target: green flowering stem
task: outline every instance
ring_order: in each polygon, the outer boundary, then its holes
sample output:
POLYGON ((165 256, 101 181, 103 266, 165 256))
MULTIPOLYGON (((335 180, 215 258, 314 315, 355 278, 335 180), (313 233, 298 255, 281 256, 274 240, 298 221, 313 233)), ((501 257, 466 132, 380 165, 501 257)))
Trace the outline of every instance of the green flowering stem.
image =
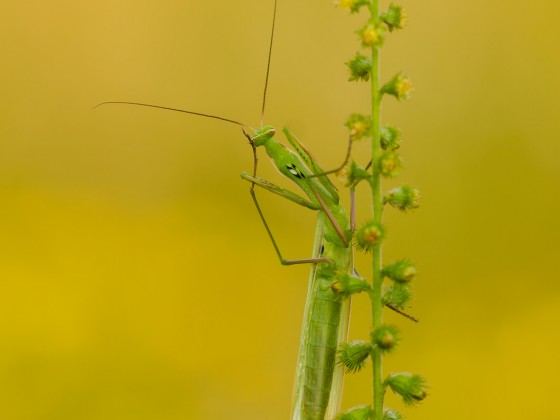
MULTIPOLYGON (((379 49, 373 45, 371 49, 371 72, 372 136, 372 177, 371 182, 373 202, 373 222, 381 226, 383 205, 381 189, 381 175, 377 163, 380 158, 382 151, 380 137, 380 110, 381 100, 379 76, 380 69, 379 60, 379 49)), ((381 273, 382 261, 382 251, 381 244, 375 244, 372 250, 372 289, 371 293, 372 317, 372 326, 374 330, 383 324, 383 314, 382 291, 383 277, 381 273)), ((383 384, 382 373, 382 350, 377 347, 372 350, 373 378, 373 402, 374 420, 382 420, 383 414, 383 404, 385 388, 383 384)), ((372 0, 370 6, 371 19, 377 22, 379 14, 379 0, 372 0)))

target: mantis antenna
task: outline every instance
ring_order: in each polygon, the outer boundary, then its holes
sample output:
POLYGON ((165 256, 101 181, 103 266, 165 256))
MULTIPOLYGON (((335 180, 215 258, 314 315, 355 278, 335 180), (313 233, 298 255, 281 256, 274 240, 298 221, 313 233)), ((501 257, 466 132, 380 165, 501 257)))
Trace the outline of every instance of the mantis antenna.
POLYGON ((275 25, 277 5, 277 0, 275 0, 273 14, 273 19, 270 40, 267 67, 265 82, 263 97, 262 105, 261 118, 261 126, 263 126, 264 112, 265 111, 266 99, 270 70, 272 51, 273 42, 275 29, 275 25))
POLYGON ((93 109, 94 110, 101 106, 112 104, 120 104, 140 106, 153 108, 167 110, 189 114, 199 116, 216 119, 222 121, 230 123, 246 128, 250 128, 249 126, 240 122, 230 119, 214 115, 192 111, 185 110, 177 108, 170 107, 137 102, 123 101, 108 101, 97 104, 93 109))

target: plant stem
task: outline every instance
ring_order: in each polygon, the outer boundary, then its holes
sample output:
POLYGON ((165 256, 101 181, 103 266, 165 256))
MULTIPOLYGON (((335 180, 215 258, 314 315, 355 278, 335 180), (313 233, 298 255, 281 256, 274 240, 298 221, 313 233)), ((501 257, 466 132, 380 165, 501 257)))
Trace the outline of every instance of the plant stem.
MULTIPOLYGON (((381 196, 381 175, 378 169, 378 164, 381 153, 380 134, 380 108, 381 102, 379 82, 379 48, 372 46, 372 55, 371 86, 372 116, 372 184, 373 217, 374 223, 381 224, 383 207, 381 196)), ((372 293, 371 297, 372 311, 372 325, 374 330, 382 324, 382 286, 381 265, 382 253, 381 244, 376 244, 372 251, 372 293)), ((373 374, 373 398, 374 420, 382 420, 384 392, 382 381, 382 355, 380 350, 375 347, 372 354, 373 374)), ((379 0, 372 0, 370 7, 371 16, 373 21, 377 21, 379 12, 379 0)))

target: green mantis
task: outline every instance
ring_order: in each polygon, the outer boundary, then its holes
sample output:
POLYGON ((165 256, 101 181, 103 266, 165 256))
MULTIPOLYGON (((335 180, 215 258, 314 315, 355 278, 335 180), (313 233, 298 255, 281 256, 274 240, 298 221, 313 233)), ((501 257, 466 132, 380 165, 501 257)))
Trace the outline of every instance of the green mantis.
POLYGON ((263 147, 276 168, 306 193, 306 198, 272 184, 253 175, 242 173, 242 178, 252 183, 251 195, 282 264, 312 263, 308 293, 304 315, 294 391, 292 419, 316 419, 333 418, 339 409, 342 384, 342 370, 336 366, 336 353, 338 345, 346 339, 350 305, 349 300, 334 291, 332 285, 338 276, 353 275, 353 260, 351 242, 351 225, 341 204, 336 189, 312 156, 286 127, 284 133, 297 154, 272 139, 276 131, 270 126, 265 126, 247 138, 254 148, 263 147), (317 224, 313 258, 298 260, 284 260, 263 215, 253 190, 254 184, 306 207, 317 211, 317 224))
MULTIPOLYGON (((352 242, 352 230, 355 222, 348 218, 345 210, 340 203, 337 190, 326 174, 333 171, 325 172, 305 147, 288 128, 284 128, 284 133, 294 152, 274 139, 276 129, 267 125, 255 130, 237 121, 208 114, 150 104, 113 101, 100 104, 118 103, 152 107, 217 119, 240 126, 253 151, 254 159, 253 173, 242 172, 241 177, 251 183, 250 194, 281 263, 285 265, 310 264, 311 268, 296 371, 292 413, 292 420, 320 420, 334 418, 339 411, 341 398, 343 369, 336 364, 336 354, 338 345, 346 340, 350 307, 350 300, 332 287, 337 279, 346 276, 354 276, 352 242), (291 260, 284 259, 262 212, 255 191, 255 185, 318 213, 313 253, 310 258, 291 260), (257 148, 263 148, 278 171, 304 191, 302 196, 273 184, 257 176, 257 148)), ((264 114, 275 18, 273 23, 262 112, 264 114)), ((274 11, 275 17, 277 0, 275 0, 274 11)))

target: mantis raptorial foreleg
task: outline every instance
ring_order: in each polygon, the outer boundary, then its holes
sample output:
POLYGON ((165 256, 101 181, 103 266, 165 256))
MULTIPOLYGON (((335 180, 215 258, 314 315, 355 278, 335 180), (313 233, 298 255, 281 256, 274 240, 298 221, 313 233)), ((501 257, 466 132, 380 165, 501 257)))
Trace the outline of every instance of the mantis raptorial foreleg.
POLYGON ((281 196, 295 203, 308 208, 312 210, 319 210, 320 208, 304 198, 286 189, 280 187, 264 179, 250 175, 246 172, 242 172, 241 175, 242 178, 268 191, 281 196))

